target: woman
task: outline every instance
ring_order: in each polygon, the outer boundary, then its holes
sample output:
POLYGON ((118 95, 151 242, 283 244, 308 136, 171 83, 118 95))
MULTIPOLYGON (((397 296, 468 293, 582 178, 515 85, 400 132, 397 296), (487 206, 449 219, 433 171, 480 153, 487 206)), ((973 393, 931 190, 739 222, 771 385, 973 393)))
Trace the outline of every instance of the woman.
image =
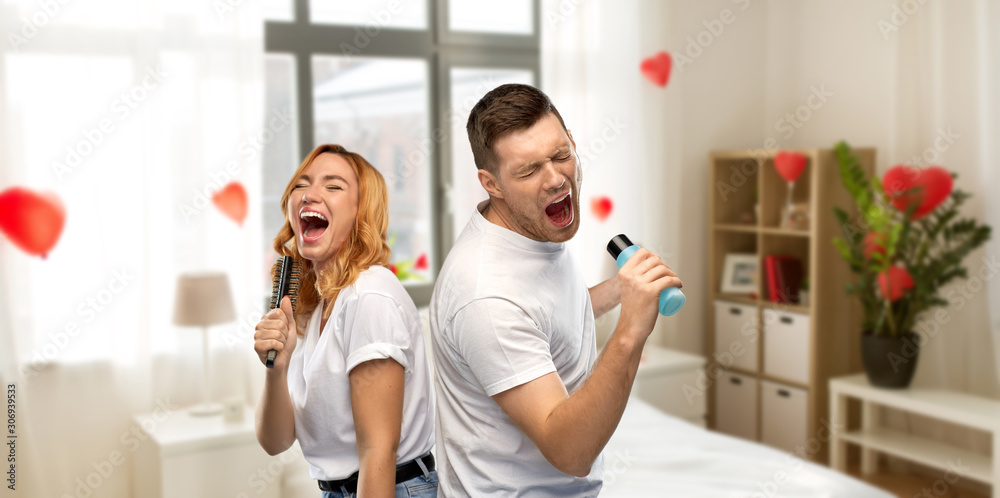
POLYGON ((380 173, 363 158, 336 145, 323 145, 312 151, 295 172, 281 199, 286 221, 272 244, 277 252, 303 261, 295 315, 288 298, 264 316, 256 327, 254 347, 263 364, 269 349, 277 350, 273 369, 266 369, 265 387, 256 411, 256 432, 259 443, 268 454, 275 455, 288 449, 297 438, 310 468, 311 477, 318 480, 324 498, 347 496, 436 496, 437 476, 430 450, 434 440, 434 410, 429 370, 420 323, 414 304, 388 266, 391 252, 386 242, 388 201, 386 185, 380 173))

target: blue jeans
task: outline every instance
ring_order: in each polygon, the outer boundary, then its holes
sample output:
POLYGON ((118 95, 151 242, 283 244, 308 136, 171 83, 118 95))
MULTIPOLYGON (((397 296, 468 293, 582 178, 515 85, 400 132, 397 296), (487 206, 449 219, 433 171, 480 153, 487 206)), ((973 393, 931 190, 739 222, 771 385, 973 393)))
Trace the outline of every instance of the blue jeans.
MULTIPOLYGON (((405 498, 409 497, 418 498, 433 498, 437 496, 438 484, 437 471, 430 471, 427 477, 421 476, 396 484, 395 495, 398 498, 405 498)), ((357 493, 348 493, 323 491, 322 498, 355 498, 357 493)))

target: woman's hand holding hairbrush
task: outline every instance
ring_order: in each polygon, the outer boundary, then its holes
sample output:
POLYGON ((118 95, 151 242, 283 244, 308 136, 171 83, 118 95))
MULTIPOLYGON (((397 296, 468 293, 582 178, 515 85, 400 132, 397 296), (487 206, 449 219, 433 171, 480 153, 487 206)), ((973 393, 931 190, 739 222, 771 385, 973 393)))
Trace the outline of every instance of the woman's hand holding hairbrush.
POLYGON ((271 310, 263 316, 255 328, 254 342, 254 348, 263 364, 266 364, 268 351, 273 350, 277 351, 273 369, 267 369, 271 372, 284 374, 297 342, 297 330, 293 314, 290 297, 286 296, 281 299, 280 307, 271 310))

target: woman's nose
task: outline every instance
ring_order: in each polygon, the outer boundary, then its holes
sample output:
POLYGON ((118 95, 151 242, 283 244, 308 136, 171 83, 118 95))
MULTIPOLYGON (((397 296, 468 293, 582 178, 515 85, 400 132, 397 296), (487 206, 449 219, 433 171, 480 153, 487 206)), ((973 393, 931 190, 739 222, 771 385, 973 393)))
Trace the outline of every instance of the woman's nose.
POLYGON ((319 193, 321 189, 321 186, 315 185, 311 185, 302 190, 302 201, 305 205, 305 203, 317 202, 319 199, 319 193))

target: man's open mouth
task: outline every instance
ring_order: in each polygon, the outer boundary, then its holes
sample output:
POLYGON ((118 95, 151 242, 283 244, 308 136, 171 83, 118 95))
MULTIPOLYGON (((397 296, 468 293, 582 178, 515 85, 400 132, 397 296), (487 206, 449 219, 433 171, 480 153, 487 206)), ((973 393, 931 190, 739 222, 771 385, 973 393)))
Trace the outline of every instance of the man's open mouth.
POLYGON ((328 220, 320 213, 313 211, 302 211, 300 214, 300 232, 305 242, 314 242, 320 239, 325 232, 329 225, 328 220))
POLYGON ((562 228, 569 225, 573 220, 574 217, 571 192, 567 192, 565 195, 548 205, 545 210, 546 214, 551 222, 558 228, 562 228))

